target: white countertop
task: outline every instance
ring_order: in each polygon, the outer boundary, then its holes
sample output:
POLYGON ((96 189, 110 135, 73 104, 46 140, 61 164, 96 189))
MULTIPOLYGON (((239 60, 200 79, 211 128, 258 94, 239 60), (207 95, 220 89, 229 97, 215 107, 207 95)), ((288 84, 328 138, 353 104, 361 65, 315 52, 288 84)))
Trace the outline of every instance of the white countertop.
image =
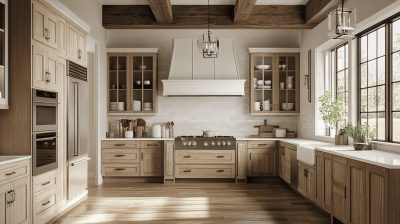
POLYGON ((172 141, 175 139, 173 138, 106 138, 101 140, 108 141, 172 141))
POLYGON ((0 165, 3 165, 16 162, 24 160, 29 159, 32 157, 30 156, 0 156, 0 165))

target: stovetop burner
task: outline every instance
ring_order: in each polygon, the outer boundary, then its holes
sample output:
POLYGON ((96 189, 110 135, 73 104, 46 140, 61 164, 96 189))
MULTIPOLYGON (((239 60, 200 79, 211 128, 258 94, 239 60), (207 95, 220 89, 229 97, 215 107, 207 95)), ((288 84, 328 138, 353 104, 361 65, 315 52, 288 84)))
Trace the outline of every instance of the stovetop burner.
POLYGON ((236 139, 232 136, 217 136, 213 137, 193 136, 182 136, 175 138, 175 149, 180 150, 186 149, 201 150, 208 150, 212 149, 217 150, 235 150, 236 148, 236 139))

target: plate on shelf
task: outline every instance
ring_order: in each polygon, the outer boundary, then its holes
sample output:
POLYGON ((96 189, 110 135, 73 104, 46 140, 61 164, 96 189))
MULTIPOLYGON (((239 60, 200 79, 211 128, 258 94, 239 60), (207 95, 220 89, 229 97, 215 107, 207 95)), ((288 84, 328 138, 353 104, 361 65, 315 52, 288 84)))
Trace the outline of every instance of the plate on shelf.
POLYGON ((256 65, 254 66, 256 70, 268 70, 272 67, 269 65, 256 65))

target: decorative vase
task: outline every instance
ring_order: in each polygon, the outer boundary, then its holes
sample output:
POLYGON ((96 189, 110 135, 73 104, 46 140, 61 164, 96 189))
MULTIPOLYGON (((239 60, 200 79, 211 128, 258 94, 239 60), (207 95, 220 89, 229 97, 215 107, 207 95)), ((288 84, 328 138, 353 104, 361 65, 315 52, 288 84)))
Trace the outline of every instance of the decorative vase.
POLYGON ((353 146, 355 150, 369 150, 371 149, 371 145, 369 141, 368 142, 366 138, 353 138, 353 146))
POLYGON ((344 134, 339 134, 335 136, 335 145, 348 145, 348 135, 344 134))

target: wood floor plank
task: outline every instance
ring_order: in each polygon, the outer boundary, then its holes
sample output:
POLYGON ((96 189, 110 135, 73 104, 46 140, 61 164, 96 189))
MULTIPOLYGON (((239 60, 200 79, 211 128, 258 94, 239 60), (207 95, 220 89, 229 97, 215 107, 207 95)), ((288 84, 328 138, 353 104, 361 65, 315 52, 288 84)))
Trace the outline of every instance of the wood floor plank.
POLYGON ((270 183, 239 185, 231 183, 180 183, 168 185, 153 183, 137 183, 119 184, 108 183, 101 186, 90 186, 88 199, 55 222, 59 224, 84 223, 132 223, 155 224, 196 224, 200 223, 209 224, 231 223, 250 224, 297 224, 301 223, 316 224, 330 223, 330 218, 280 181, 273 181, 270 183))

